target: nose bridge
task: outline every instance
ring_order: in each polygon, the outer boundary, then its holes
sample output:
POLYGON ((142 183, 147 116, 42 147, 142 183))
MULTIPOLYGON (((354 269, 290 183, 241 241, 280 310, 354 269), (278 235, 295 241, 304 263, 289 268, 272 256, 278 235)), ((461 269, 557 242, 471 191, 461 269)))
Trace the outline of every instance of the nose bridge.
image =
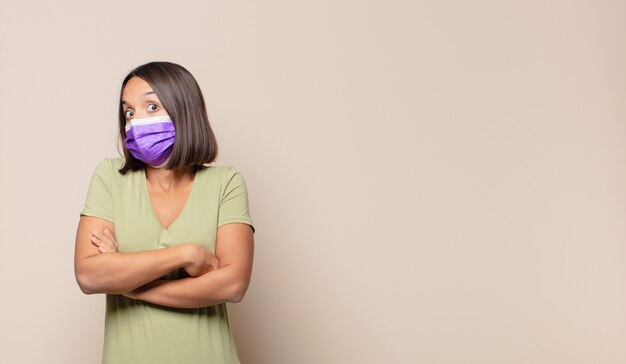
POLYGON ((133 119, 141 119, 149 117, 146 110, 143 108, 139 108, 141 109, 135 110, 133 117, 133 119))

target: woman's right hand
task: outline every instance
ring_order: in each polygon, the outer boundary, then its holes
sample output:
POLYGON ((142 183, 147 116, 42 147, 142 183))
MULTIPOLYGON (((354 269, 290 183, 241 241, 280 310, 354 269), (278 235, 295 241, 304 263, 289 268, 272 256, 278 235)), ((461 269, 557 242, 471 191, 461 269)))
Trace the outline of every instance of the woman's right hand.
POLYGON ((188 261, 191 262, 184 267, 185 271, 192 277, 197 277, 206 273, 219 267, 219 261, 214 254, 200 245, 195 243, 186 243, 186 251, 188 255, 188 261))
POLYGON ((105 228, 103 233, 98 232, 97 230, 93 230, 92 233, 91 240, 94 245, 97 246, 100 253, 109 253, 118 251, 118 244, 114 235, 109 230, 105 228))

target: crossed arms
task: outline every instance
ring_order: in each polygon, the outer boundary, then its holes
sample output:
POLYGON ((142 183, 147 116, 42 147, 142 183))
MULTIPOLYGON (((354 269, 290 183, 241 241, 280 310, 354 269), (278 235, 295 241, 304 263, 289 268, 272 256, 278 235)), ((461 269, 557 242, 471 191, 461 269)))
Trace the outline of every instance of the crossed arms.
POLYGON ((249 225, 242 223, 230 223, 220 226, 217 231, 215 255, 196 243, 185 243, 166 248, 133 253, 117 252, 114 225, 106 220, 89 216, 81 216, 77 230, 74 262, 76 279, 82 291, 87 294, 102 293, 117 294, 165 306, 181 308, 191 308, 204 307, 226 302, 239 302, 243 297, 249 285, 252 268, 254 244, 252 230, 249 225), (191 277, 175 280, 159 280, 163 275, 180 268, 184 268, 191 277))

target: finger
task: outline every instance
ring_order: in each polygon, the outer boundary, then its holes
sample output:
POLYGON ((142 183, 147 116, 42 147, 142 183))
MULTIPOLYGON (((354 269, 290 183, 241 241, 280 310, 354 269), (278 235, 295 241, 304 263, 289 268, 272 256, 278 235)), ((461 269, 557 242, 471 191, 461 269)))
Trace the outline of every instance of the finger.
POLYGON ((104 235, 97 231, 93 231, 92 234, 92 241, 94 236, 100 243, 100 244, 107 243, 107 239, 104 235))
POLYGON ((94 236, 92 236, 92 243, 98 247, 101 252, 113 252, 117 251, 110 242, 101 240, 94 236))
POLYGON ((114 246, 115 245, 113 241, 109 236, 111 234, 107 235, 106 232, 109 230, 105 229, 105 233, 105 234, 95 231, 93 233, 101 242, 110 246, 114 246))
POLYGON ((110 237, 110 234, 106 234, 106 230, 107 232, 106 228, 104 234, 99 234, 99 236, 98 237, 103 241, 107 243, 112 245, 112 241, 110 237))
POLYGON ((114 235, 110 230, 106 229, 104 231, 105 233, 112 243, 112 245, 116 250, 118 246, 118 245, 117 241, 114 235))
POLYGON ((92 241, 94 241, 98 242, 98 245, 112 245, 110 242, 99 233, 96 235, 92 236, 92 241))
POLYGON ((97 237, 93 236, 91 237, 91 241, 94 245, 99 246, 102 244, 100 240, 97 237))
POLYGON ((115 241, 115 237, 112 232, 107 229, 105 229, 104 232, 106 237, 112 241, 113 242, 115 241))
POLYGON ((111 242, 111 247, 116 250, 117 250, 117 240, 115 239, 115 235, 108 229, 104 229, 104 234, 108 237, 110 242, 111 242))

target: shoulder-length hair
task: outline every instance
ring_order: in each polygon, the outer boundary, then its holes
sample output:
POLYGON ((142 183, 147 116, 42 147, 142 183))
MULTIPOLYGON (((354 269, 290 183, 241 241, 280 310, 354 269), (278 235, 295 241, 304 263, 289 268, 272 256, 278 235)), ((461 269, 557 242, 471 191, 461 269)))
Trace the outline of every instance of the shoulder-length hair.
POLYGON ((122 104, 122 95, 127 82, 133 77, 139 77, 149 84, 160 100, 174 124, 176 136, 171 155, 168 162, 163 168, 172 169, 191 167, 195 171, 204 168, 203 164, 209 164, 216 159, 218 150, 216 138, 210 125, 203 96, 199 86, 195 79, 188 70, 177 64, 169 62, 151 62, 134 68, 124 79, 121 86, 119 104, 119 133, 125 159, 125 163, 118 171, 123 174, 130 170, 138 170, 145 169, 146 163, 135 158, 127 149, 124 142, 126 137, 126 120, 122 104))

